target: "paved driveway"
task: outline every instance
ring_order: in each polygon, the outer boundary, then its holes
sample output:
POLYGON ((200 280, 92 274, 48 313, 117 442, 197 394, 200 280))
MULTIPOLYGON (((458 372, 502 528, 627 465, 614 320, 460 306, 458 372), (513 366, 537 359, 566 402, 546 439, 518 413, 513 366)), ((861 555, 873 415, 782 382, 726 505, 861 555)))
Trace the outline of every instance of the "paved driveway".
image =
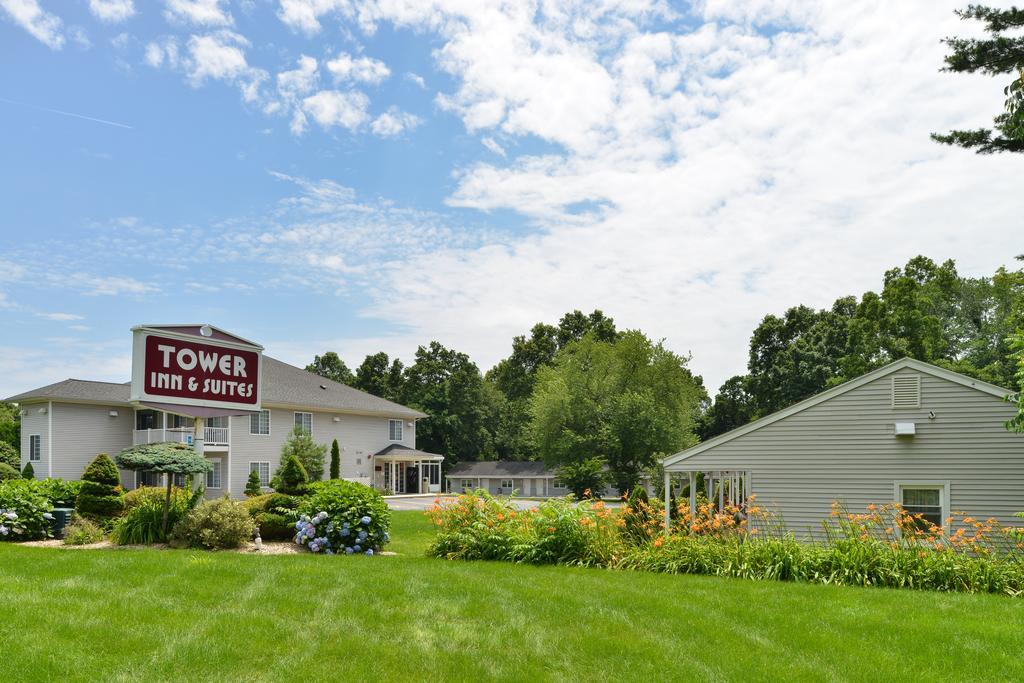
MULTIPOLYGON (((420 511, 425 510, 432 505, 438 496, 431 494, 432 495, 415 496, 386 497, 389 508, 393 510, 413 510, 420 511)), ((540 501, 535 499, 523 499, 513 498, 512 503, 520 509, 528 509, 539 504, 540 501)), ((618 507, 621 503, 614 502, 610 502, 606 504, 610 507, 618 507)), ((448 496, 441 496, 442 499, 448 496)))

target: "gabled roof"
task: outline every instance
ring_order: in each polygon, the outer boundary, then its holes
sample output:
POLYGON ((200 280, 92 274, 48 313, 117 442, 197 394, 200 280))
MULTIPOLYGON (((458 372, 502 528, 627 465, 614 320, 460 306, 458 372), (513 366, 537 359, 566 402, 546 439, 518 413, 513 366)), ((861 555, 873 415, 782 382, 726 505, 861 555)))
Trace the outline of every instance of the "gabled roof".
POLYGON ((260 350, 264 349, 261 345, 226 331, 216 326, 200 323, 194 324, 146 324, 134 326, 131 331, 143 330, 154 332, 163 332, 197 337, 199 341, 209 339, 223 341, 249 346, 260 350), (211 334, 206 337, 201 331, 205 326, 211 334))
POLYGON ((754 431, 862 386, 868 383, 903 369, 911 369, 1001 398, 1014 394, 1014 392, 965 375, 941 368, 931 364, 909 358, 903 358, 822 392, 800 402, 708 440, 690 448, 664 458, 662 464, 667 467, 719 445, 754 431))
POLYGON ((414 458, 418 458, 439 460, 444 459, 443 455, 423 451, 405 446, 401 444, 394 443, 372 455, 376 458, 381 457, 414 458))
POLYGON ((465 462, 457 464, 447 472, 446 478, 469 477, 554 477, 553 473, 546 468, 543 462, 533 461, 484 461, 480 462, 465 462))
MULTIPOLYGON (((414 419, 428 417, 424 413, 325 378, 267 356, 263 356, 262 403, 266 406, 281 406, 330 412, 334 411, 414 419)), ((3 399, 8 402, 59 400, 75 402, 129 405, 130 383, 114 383, 69 379, 3 399)))

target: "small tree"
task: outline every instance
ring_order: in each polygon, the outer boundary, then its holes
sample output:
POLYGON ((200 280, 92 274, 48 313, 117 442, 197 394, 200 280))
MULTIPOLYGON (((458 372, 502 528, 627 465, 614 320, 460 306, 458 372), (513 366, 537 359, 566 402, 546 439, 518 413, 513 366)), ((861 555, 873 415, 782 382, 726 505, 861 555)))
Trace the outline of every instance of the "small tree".
POLYGON ((139 471, 151 471, 166 474, 166 491, 163 518, 163 533, 166 538, 168 531, 168 517, 174 473, 189 476, 206 473, 212 470, 212 464, 190 446, 174 442, 160 442, 131 447, 121 451, 116 458, 118 466, 124 469, 139 471))
POLYGON ((76 510, 81 516, 96 520, 109 519, 122 513, 124 509, 123 492, 120 485, 120 474, 114 462, 104 453, 96 456, 92 462, 86 467, 82 476, 82 485, 76 501, 76 510))
POLYGON ((323 478, 324 470, 324 462, 327 450, 326 445, 317 443, 313 440, 312 436, 300 427, 296 426, 283 446, 280 463, 283 468, 289 457, 295 456, 302 465, 309 481, 318 481, 323 478))
POLYGON ((565 464, 558 471, 558 477, 563 481, 576 497, 583 498, 588 490, 592 496, 599 497, 607 484, 607 477, 603 460, 599 458, 590 458, 565 464))
POLYGON ((22 471, 22 479, 34 479, 35 477, 34 469, 31 462, 27 462, 22 471))
POLYGON ((306 493, 309 479, 304 467, 295 455, 289 455, 283 462, 271 482, 273 488, 278 492, 290 495, 302 495, 306 493))
POLYGON ((337 439, 334 439, 331 448, 330 471, 330 479, 340 479, 340 451, 337 439))
POLYGON ((5 463, 0 462, 0 482, 22 478, 19 471, 15 468, 5 463))
POLYGON ((257 470, 252 470, 247 480, 244 492, 247 497, 257 496, 262 494, 262 488, 260 476, 257 470))
POLYGON ((14 468, 20 467, 20 454, 18 449, 5 441, 0 440, 0 463, 4 463, 14 468))

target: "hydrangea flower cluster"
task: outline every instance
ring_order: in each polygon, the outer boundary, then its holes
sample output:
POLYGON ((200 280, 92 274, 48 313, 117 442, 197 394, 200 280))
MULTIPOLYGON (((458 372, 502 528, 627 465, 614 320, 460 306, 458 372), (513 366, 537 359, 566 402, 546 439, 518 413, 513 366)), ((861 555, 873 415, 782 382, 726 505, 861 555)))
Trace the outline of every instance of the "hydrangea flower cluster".
POLYGON ((302 513, 295 525, 296 530, 295 543, 307 546, 311 552, 330 554, 343 553, 348 554, 361 553, 372 556, 375 552, 373 547, 379 547, 389 540, 389 533, 383 532, 381 539, 367 529, 373 520, 368 516, 363 516, 354 525, 348 521, 343 521, 340 526, 336 526, 333 521, 329 521, 327 512, 321 511, 312 517, 302 513))
POLYGON ((18 524, 18 515, 16 511, 12 510, 6 510, 0 509, 0 535, 5 537, 12 533, 16 535, 23 533, 23 529, 18 524))

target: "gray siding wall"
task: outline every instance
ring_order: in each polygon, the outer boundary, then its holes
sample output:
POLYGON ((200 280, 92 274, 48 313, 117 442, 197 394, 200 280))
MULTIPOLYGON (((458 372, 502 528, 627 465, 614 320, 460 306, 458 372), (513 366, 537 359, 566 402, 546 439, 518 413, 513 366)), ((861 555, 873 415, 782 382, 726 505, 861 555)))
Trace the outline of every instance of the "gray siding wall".
MULTIPOLYGON (((131 445, 134 425, 134 413, 132 409, 121 406, 110 406, 53 402, 52 407, 53 469, 47 470, 46 415, 38 415, 35 405, 26 407, 30 410, 27 420, 36 414, 42 423, 41 427, 43 438, 42 467, 34 466, 38 479, 48 476, 70 480, 80 479, 86 466, 100 453, 105 453, 112 458, 121 450, 131 445), (111 416, 110 411, 117 411, 117 416, 111 416)), ((122 484, 129 488, 134 486, 134 473, 121 471, 122 484)), ((25 456, 27 460, 27 437, 24 441, 25 456)))
POLYGON ((47 403, 27 404, 19 407, 26 413, 21 418, 21 469, 29 462, 30 454, 29 447, 30 435, 39 435, 41 439, 40 452, 41 460, 32 463, 37 478, 43 478, 47 476, 49 439, 48 432, 48 414, 40 414, 39 409, 47 409, 47 403))
MULTIPOLYGON (((679 466, 751 471, 751 490, 757 497, 757 503, 781 514, 788 528, 799 535, 818 534, 835 500, 861 513, 868 504, 894 502, 896 483, 948 483, 946 513, 959 510, 978 518, 994 517, 1005 525, 1021 522, 1012 515, 1024 509, 1024 435, 1008 433, 1003 424, 1015 413, 1013 406, 994 396, 921 372, 921 406, 918 410, 891 408, 891 374, 682 461, 679 466), (912 437, 894 437, 894 422, 915 422, 917 434, 912 437)), ((914 375, 918 372, 905 367, 893 375, 914 375)))

